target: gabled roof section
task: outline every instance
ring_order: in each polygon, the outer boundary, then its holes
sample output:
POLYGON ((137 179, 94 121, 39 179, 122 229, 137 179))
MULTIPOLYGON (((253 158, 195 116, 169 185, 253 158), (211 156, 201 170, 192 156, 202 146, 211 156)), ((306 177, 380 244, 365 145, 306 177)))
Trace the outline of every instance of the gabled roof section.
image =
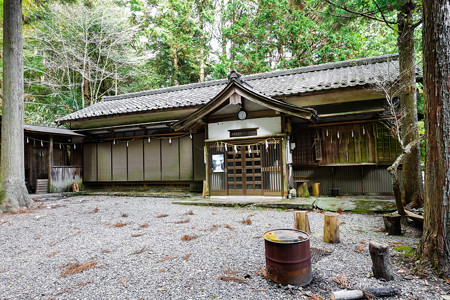
POLYGON ((172 126, 176 131, 185 130, 207 115, 225 104, 233 94, 237 94, 249 100, 267 108, 314 122, 317 121, 317 115, 315 110, 308 108, 301 108, 283 101, 271 98, 263 94, 256 90, 242 79, 240 74, 235 71, 231 71, 228 77, 228 85, 221 91, 210 101, 182 120, 175 123, 172 126))
MULTIPOLYGON (((252 86, 254 90, 270 98, 298 95, 336 89, 351 87, 366 86, 377 82, 379 77, 388 74, 398 74, 398 54, 330 63, 292 69, 242 76, 242 80, 252 86)), ((196 83, 129 94, 104 97, 102 101, 98 103, 60 118, 56 122, 61 123, 84 119, 104 117, 134 113, 141 113, 171 109, 198 107, 207 103, 226 87, 228 83, 227 78, 200 83, 196 83)))

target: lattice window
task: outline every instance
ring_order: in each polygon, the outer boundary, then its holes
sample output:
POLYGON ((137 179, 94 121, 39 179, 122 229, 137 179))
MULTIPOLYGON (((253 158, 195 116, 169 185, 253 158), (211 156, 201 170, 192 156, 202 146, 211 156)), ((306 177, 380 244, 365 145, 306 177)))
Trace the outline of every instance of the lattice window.
POLYGON ((230 137, 239 137, 252 136, 256 136, 257 134, 257 128, 245 128, 247 129, 229 130, 230 134, 230 137))

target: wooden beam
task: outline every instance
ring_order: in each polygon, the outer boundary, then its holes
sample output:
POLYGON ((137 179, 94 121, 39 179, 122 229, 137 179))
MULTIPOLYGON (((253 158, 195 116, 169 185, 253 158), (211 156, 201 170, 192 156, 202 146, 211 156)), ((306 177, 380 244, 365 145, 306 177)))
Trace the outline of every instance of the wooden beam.
POLYGON ((381 120, 382 119, 373 119, 371 120, 365 120, 353 121, 339 122, 327 123, 313 124, 307 126, 309 127, 321 127, 339 125, 351 124, 370 123, 375 123, 381 120))
POLYGON ((275 138, 285 137, 285 134, 276 134, 272 135, 260 136, 243 137, 239 137, 226 139, 214 140, 208 140, 210 139, 205 140, 205 143, 222 142, 228 141, 247 140, 254 140, 258 139, 262 140, 266 139, 275 138))
POLYGON ((51 192, 52 190, 52 182, 51 173, 53 165, 53 137, 54 136, 50 135, 49 143, 48 160, 48 191, 51 192))
POLYGON ((382 108, 380 109, 364 110, 360 111, 342 112, 338 113, 324 114, 319 115, 319 118, 335 117, 340 116, 354 115, 370 113, 377 113, 382 112, 386 109, 382 108))

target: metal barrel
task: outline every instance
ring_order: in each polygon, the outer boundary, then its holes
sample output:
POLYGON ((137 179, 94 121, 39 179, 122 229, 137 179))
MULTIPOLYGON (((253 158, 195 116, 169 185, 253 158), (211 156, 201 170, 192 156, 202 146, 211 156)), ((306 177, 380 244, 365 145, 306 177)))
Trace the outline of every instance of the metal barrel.
POLYGON ((292 285, 303 286, 308 284, 312 281, 311 263, 310 240, 309 235, 305 232, 294 229, 276 229, 264 233, 265 245, 266 267, 266 271, 268 278, 279 284, 285 285, 289 284, 292 285))

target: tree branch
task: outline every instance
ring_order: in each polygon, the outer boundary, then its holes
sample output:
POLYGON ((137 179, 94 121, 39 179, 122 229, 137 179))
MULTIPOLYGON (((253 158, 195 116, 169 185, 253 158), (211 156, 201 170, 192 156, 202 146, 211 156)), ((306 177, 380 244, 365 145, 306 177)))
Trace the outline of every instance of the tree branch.
POLYGON ((392 22, 375 17, 367 13, 363 12, 354 11, 344 6, 339 5, 330 0, 324 0, 328 3, 343 10, 352 14, 358 15, 361 16, 374 20, 387 23, 388 24, 395 24, 395 22, 392 22))
POLYGON ((386 25, 390 28, 395 31, 395 30, 387 20, 385 16, 380 7, 376 1, 377 0, 373 0, 373 2, 377 8, 381 15, 386 25))

